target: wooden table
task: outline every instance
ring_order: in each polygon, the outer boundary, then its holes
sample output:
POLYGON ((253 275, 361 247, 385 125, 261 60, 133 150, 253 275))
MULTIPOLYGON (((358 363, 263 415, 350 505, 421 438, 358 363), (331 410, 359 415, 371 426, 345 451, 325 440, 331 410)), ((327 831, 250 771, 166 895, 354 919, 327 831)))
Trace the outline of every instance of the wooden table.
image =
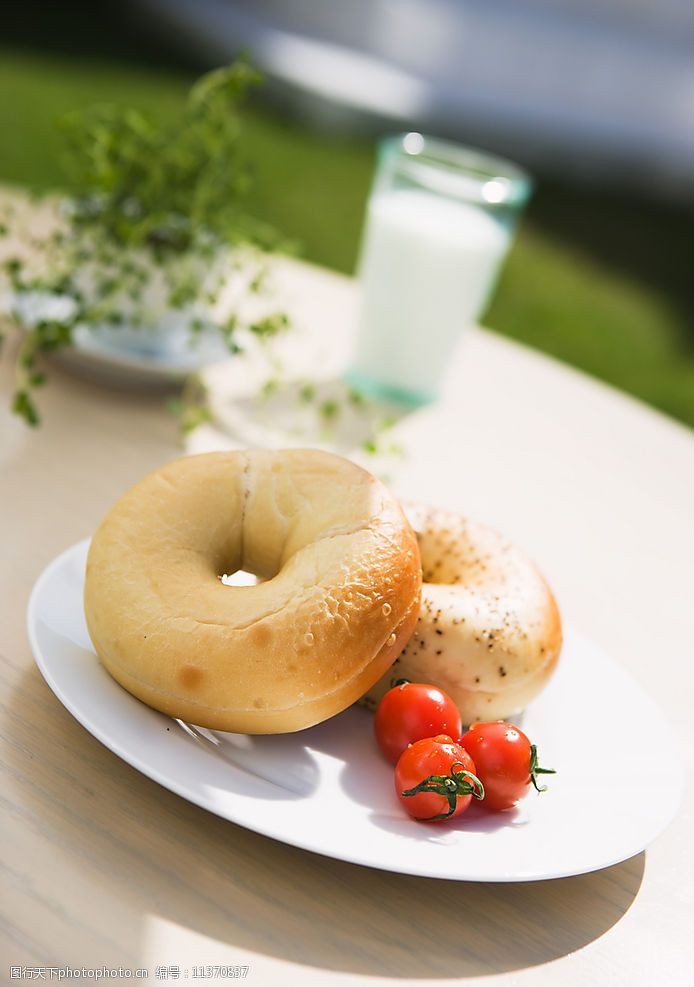
MULTIPOLYGON (((2 520, 0 658, 3 692, 1 982, 9 981, 9 966, 146 966, 155 980, 155 965, 249 964, 248 983, 278 985, 475 982, 513 984, 644 985, 692 983, 694 886, 692 793, 672 826, 647 852, 601 872, 563 880, 513 885, 465 884, 392 875, 322 858, 263 838, 219 819, 159 787, 102 747, 60 706, 35 669, 25 633, 25 610, 32 583, 52 556, 90 533, 116 496, 144 473, 180 453, 176 427, 160 400, 102 389, 56 371, 41 398, 46 424, 32 432, 6 412, 10 373, 5 360, 0 411, 0 503, 2 520)), ((552 583, 567 621, 598 642, 642 682, 671 718, 692 763, 692 560, 694 556, 694 438, 671 420, 555 362, 484 331, 475 331, 461 345, 441 406, 415 414, 400 426, 411 454, 397 481, 400 492, 457 508, 501 528, 534 555, 552 583)), ((302 266, 291 280, 300 317, 340 339, 353 319, 355 289, 348 279, 302 266)), ((600 806, 600 794, 590 790, 590 761, 599 755, 599 735, 586 746, 586 796, 600 806)), ((658 744, 640 722, 634 736, 658 744)))

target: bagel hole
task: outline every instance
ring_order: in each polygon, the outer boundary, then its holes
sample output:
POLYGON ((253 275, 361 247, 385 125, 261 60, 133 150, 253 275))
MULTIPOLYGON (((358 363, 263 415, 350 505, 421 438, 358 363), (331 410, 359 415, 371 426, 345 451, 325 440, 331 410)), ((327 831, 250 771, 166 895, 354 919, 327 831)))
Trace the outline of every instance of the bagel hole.
POLYGON ((258 578, 251 573, 241 569, 229 574, 225 573, 219 575, 218 578, 223 585, 240 587, 249 586, 255 586, 258 582, 258 578))

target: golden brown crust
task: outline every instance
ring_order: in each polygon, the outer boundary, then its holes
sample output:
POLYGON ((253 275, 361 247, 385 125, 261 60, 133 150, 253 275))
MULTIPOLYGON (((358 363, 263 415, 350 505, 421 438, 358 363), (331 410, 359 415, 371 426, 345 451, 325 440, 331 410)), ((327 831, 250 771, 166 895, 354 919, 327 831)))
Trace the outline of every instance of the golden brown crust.
POLYGON ((145 478, 118 501, 96 532, 89 551, 85 589, 85 611, 90 635, 101 661, 117 681, 143 701, 169 715, 212 728, 238 732, 271 733, 298 730, 328 718, 354 702, 387 670, 412 633, 417 618, 422 569, 416 539, 398 503, 375 477, 343 458, 315 450, 255 451, 216 453, 179 459, 145 478), (253 587, 224 586, 218 577, 241 568, 254 572, 264 580, 253 587))
POLYGON ((522 552, 495 531, 451 512, 415 505, 405 507, 417 534, 423 565, 422 605, 416 631, 388 673, 369 691, 365 702, 373 707, 397 677, 436 684, 450 694, 460 708, 463 723, 513 716, 525 707, 545 686, 558 662, 562 641, 561 621, 556 601, 542 576, 522 552))

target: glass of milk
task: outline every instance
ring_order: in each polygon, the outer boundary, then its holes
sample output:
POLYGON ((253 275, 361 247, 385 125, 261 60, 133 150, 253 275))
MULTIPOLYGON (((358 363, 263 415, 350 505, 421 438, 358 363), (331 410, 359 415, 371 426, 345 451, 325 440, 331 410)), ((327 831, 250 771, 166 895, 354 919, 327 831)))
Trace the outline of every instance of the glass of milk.
POLYGON ((475 322, 487 303, 513 236, 515 224, 532 188, 529 176, 512 163, 448 142, 410 132, 381 142, 375 179, 368 205, 359 266, 362 293, 355 359, 348 375, 350 382, 367 394, 415 405, 435 399, 445 369, 462 331, 475 322))

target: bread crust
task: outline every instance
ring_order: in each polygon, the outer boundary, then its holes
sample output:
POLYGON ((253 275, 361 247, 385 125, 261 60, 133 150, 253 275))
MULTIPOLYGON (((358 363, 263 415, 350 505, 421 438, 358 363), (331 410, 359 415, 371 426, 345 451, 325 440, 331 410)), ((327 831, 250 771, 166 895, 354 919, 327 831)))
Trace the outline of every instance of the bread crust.
POLYGON ((457 703, 464 723, 515 716, 545 687, 555 668, 563 645, 560 614, 554 596, 540 573, 518 548, 492 529, 454 513, 417 504, 405 504, 405 510, 417 534, 423 566, 422 604, 415 633, 392 668, 365 696, 365 703, 373 708, 397 677, 434 684, 445 690, 457 703))
POLYGON ((243 733, 287 733, 319 723, 353 703, 384 674, 410 638, 420 609, 421 565, 416 538, 396 499, 369 473, 339 456, 316 450, 248 451, 186 456, 152 473, 120 498, 95 533, 88 554, 84 601, 88 629, 100 661, 117 681, 140 700, 170 716, 210 728, 243 733), (252 587, 227 586, 219 578, 240 568, 253 572, 263 581, 252 587))

